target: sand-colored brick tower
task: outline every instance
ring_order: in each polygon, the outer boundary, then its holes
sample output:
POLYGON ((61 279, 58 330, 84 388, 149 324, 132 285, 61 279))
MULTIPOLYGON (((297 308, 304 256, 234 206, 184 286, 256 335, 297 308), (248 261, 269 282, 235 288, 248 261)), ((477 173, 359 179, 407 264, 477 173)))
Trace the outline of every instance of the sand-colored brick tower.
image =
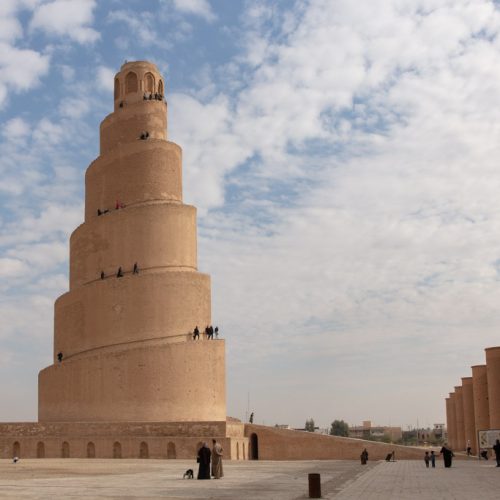
POLYGON ((100 127, 100 155, 86 171, 85 222, 74 231, 70 240, 70 290, 56 300, 55 307, 54 363, 39 373, 39 422, 98 422, 109 421, 172 422, 226 421, 224 340, 193 340, 191 333, 197 324, 202 332, 211 321, 211 300, 210 277, 197 271, 196 208, 182 203, 182 164, 181 147, 167 140, 167 104, 163 98, 164 81, 155 65, 144 61, 124 63, 114 82, 114 111, 103 120, 100 127), (133 272, 137 263, 138 273, 133 272))

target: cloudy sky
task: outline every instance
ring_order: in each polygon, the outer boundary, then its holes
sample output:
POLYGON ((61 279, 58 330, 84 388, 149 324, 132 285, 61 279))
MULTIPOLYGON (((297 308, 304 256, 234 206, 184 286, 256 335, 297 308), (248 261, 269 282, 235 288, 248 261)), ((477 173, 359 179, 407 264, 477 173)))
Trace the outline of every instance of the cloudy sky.
POLYGON ((228 415, 245 419, 248 403, 257 423, 302 425, 311 416, 322 428, 338 417, 356 425, 366 418, 383 425, 431 425, 445 420, 444 398, 470 371, 470 365, 484 363, 484 347, 500 344, 500 7, 489 0, 268 0, 264 1, 212 0, 1 0, 0 13, 0 421, 33 420, 37 418, 37 372, 51 363, 54 299, 68 289, 68 237, 83 220, 83 182, 85 169, 98 153, 98 124, 112 109, 113 76, 125 60, 147 59, 156 63, 166 78, 170 138, 184 148, 184 200, 199 207, 199 269, 212 275, 213 317, 227 340, 228 415))

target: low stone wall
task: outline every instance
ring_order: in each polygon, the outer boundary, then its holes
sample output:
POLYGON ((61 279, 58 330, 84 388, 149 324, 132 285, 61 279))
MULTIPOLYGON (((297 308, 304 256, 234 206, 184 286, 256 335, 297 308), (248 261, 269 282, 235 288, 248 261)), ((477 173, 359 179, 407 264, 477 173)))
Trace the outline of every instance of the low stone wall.
POLYGON ((199 448, 205 440, 211 445, 211 439, 216 438, 223 446, 225 459, 238 460, 258 459, 263 460, 357 460, 365 447, 369 454, 369 460, 381 460, 394 450, 396 459, 423 459, 423 449, 341 437, 323 435, 301 431, 286 430, 251 424, 245 424, 229 418, 227 422, 191 422, 187 423, 137 422, 124 423, 116 422, 88 423, 84 422, 46 423, 0 423, 0 458, 10 458, 17 456, 24 458, 120 458, 195 459, 199 448))
POLYGON ((245 424, 245 434, 249 439, 249 458, 255 458, 255 452, 260 460, 312 460, 335 459, 358 460, 362 451, 366 448, 369 455, 369 460, 384 460, 388 453, 395 452, 395 459, 423 459, 424 450, 417 448, 356 439, 318 434, 302 431, 279 429, 271 427, 249 424, 245 424), (257 443, 257 452, 254 448, 257 443))
POLYGON ((196 459, 197 451, 205 440, 211 446, 211 439, 216 438, 223 446, 225 459, 246 460, 248 455, 248 440, 243 434, 243 424, 233 423, 228 424, 231 429, 226 429, 226 422, 154 423, 42 423, 29 422, 25 423, 8 423, 0 424, 0 458, 10 458, 17 456, 24 458, 121 458, 196 459))

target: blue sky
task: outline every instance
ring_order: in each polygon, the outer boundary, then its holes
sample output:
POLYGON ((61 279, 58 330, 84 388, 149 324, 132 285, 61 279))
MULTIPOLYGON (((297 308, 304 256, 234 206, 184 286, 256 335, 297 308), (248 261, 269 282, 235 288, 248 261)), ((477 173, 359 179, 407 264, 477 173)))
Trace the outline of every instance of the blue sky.
POLYGON ((228 415, 245 418, 248 397, 258 423, 302 425, 310 416, 324 428, 337 417, 355 425, 368 418, 377 424, 426 425, 444 421, 444 397, 475 364, 484 363, 484 348, 500 344, 500 196, 500 13, 495 2, 483 0, 242 1, 188 0, 115 1, 71 0, 2 0, 0 7, 0 368, 1 420, 36 420, 37 371, 51 362, 54 299, 68 289, 68 237, 83 220, 83 183, 85 169, 98 153, 98 124, 112 109, 113 77, 125 60, 147 59, 156 63, 165 77, 169 114, 169 137, 184 149, 184 201, 199 207, 199 269, 212 275, 213 317, 227 340, 228 415))

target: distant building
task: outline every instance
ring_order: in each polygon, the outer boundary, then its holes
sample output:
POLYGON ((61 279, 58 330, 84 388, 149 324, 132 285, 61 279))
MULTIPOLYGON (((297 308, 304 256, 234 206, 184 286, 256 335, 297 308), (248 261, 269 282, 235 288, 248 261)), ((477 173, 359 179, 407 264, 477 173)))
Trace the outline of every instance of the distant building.
POLYGON ((401 427, 381 426, 372 426, 371 421, 363 421, 362 426, 357 426, 349 427, 349 437, 363 439, 378 439, 382 438, 386 436, 393 442, 397 441, 402 439, 402 431, 401 427))
POLYGON ((442 439, 446 439, 447 437, 446 427, 444 423, 435 423, 433 427, 433 433, 435 437, 435 438, 442 439))

